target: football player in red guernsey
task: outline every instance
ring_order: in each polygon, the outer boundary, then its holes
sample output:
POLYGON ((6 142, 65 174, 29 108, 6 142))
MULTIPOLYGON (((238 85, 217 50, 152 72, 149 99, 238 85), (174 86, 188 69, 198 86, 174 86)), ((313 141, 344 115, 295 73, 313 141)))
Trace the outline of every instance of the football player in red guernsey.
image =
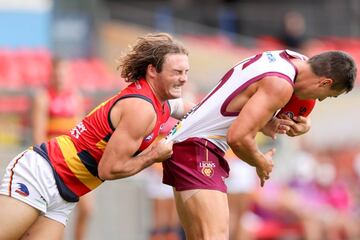
POLYGON ((127 54, 123 57, 120 65, 121 75, 131 85, 98 106, 66 134, 53 138, 48 141, 30 148, 21 153, 9 163, 0 187, 0 239, 19 239, 25 236, 28 239, 62 239, 66 222, 69 215, 79 198, 99 186, 103 181, 124 178, 135 174, 154 163, 166 160, 172 153, 172 142, 163 141, 155 144, 148 148, 158 135, 161 127, 166 122, 170 115, 177 118, 181 117, 189 108, 181 101, 182 87, 187 82, 189 66, 187 50, 169 35, 164 33, 150 34, 140 38, 127 54))

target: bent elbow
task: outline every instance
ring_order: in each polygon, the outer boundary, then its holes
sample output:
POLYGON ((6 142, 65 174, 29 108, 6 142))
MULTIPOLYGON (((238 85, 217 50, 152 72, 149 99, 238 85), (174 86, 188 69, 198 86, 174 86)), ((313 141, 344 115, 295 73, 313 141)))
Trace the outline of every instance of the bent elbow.
POLYGON ((134 173, 135 172, 131 169, 127 169, 129 168, 124 164, 120 164, 109 166, 105 166, 101 164, 99 164, 98 169, 98 177, 102 180, 114 180, 128 177, 133 175, 134 173))
POLYGON ((112 174, 112 170, 110 165, 108 164, 106 164, 102 161, 101 160, 98 166, 98 177, 102 180, 114 180, 114 175, 112 174))
POLYGON ((228 135, 227 138, 227 142, 231 149, 232 149, 238 152, 243 152, 249 146, 251 139, 249 136, 245 136, 241 137, 233 135, 228 135))
POLYGON ((241 144, 240 138, 235 136, 234 134, 228 134, 227 137, 227 142, 229 146, 233 149, 238 149, 241 144))
POLYGON ((230 140, 229 142, 228 140, 228 144, 233 151, 234 151, 234 150, 238 152, 239 151, 244 148, 243 147, 243 146, 241 142, 239 141, 234 140, 230 140))

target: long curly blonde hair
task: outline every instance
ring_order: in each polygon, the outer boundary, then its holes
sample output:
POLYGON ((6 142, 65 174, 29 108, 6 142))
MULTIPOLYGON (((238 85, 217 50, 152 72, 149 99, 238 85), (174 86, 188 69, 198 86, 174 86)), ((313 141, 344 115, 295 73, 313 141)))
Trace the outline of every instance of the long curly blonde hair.
POLYGON ((161 72, 162 68, 165 58, 166 54, 183 54, 188 55, 188 51, 184 47, 183 45, 173 39, 172 35, 165 33, 153 33, 145 35, 144 37, 139 37, 135 45, 131 46, 129 52, 123 56, 119 59, 120 63, 118 67, 121 71, 121 77, 124 78, 126 82, 133 82, 145 77, 147 66, 150 64, 155 66, 157 72, 161 72))

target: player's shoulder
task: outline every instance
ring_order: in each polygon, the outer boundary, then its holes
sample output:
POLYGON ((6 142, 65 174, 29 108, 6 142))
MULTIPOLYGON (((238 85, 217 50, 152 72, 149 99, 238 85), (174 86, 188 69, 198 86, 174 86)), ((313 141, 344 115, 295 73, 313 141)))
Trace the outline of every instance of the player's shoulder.
POLYGON ((288 81, 281 76, 276 75, 273 75, 269 76, 265 76, 262 80, 259 85, 260 86, 258 87, 269 94, 281 96, 285 95, 286 96, 290 94, 291 95, 293 91, 293 87, 292 83, 288 81))
POLYGON ((153 105, 147 101, 140 98, 135 97, 133 98, 126 98, 119 101, 114 104, 111 109, 111 118, 114 126, 117 126, 120 121, 124 122, 128 124, 135 124, 140 122, 143 123, 149 123, 156 121, 157 115, 153 105))
POLYGON ((136 96, 126 97, 116 102, 114 107, 119 107, 125 110, 126 111, 130 110, 140 113, 138 114, 149 112, 154 112, 154 109, 155 107, 151 99, 146 98, 142 97, 139 95, 140 96, 136 96))

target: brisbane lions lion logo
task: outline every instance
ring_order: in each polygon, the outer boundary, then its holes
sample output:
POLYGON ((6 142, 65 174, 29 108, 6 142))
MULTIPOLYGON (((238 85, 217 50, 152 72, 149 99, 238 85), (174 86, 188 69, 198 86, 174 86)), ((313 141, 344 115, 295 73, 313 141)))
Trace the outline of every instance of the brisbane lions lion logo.
POLYGON ((211 177, 214 175, 214 168, 216 167, 215 163, 214 163, 210 161, 204 161, 200 163, 200 165, 201 171, 204 176, 211 177))

